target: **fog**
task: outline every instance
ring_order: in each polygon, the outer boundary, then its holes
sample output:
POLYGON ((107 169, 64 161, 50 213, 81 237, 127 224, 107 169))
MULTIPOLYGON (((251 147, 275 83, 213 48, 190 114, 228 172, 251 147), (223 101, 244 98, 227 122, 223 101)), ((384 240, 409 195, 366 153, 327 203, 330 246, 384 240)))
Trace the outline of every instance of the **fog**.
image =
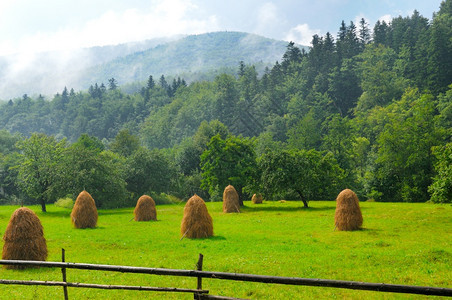
MULTIPOLYGON (((76 91, 88 89, 90 85, 108 83, 108 79, 115 78, 120 86, 131 82, 144 81, 151 75, 158 79, 162 74, 166 77, 192 74, 199 79, 199 72, 210 72, 226 67, 238 67, 240 61, 251 64, 270 65, 281 59, 286 47, 287 42, 270 39, 256 35, 237 32, 217 32, 186 36, 176 36, 169 38, 162 38, 118 45, 87 48, 70 51, 60 51, 37 53, 30 51, 15 55, 0 57, 0 100, 5 101, 14 98, 21 97, 25 94, 33 97, 42 94, 47 100, 57 93, 61 93, 65 87, 76 91)), ((183 78, 189 83, 193 78, 183 78)))
POLYGON ((125 56, 136 52, 146 50, 180 37, 173 37, 171 38, 161 38, 131 43, 108 46, 96 47, 73 50, 59 51, 36 53, 32 51, 25 51, 19 54, 4 56, 0 57, 0 100, 6 100, 19 97, 25 94, 32 95, 43 94, 41 95, 52 96, 57 93, 63 91, 64 87, 70 88, 74 88, 74 90, 87 89, 86 83, 84 79, 86 72, 89 68, 107 63, 119 57, 125 56))

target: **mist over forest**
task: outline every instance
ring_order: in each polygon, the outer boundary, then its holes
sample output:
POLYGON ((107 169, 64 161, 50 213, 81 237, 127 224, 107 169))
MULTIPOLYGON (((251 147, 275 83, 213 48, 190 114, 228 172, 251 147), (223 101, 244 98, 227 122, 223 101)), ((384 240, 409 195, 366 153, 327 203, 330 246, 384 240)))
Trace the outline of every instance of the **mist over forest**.
POLYGON ((186 36, 175 36, 167 38, 159 38, 138 42, 109 46, 86 48, 74 50, 38 53, 26 52, 20 54, 0 57, 0 100, 7 100, 22 96, 23 94, 52 96, 62 91, 64 87, 80 90, 87 90, 91 84, 104 82, 113 77, 123 86, 129 84, 133 86, 138 82, 141 84, 146 81, 149 75, 156 77, 161 75, 170 76, 184 75, 185 79, 190 82, 213 77, 205 77, 209 72, 214 73, 223 70, 235 69, 239 61, 244 61, 250 64, 259 64, 261 71, 265 65, 269 66, 280 59, 285 50, 286 42, 274 40, 252 34, 237 32, 215 32, 205 34, 186 36))
MULTIPOLYGON (((5 204, 25 197, 29 202, 50 203, 65 195, 77 195, 82 188, 87 188, 102 208, 132 205, 138 195, 149 193, 159 200, 171 195, 185 200, 195 193, 206 199, 218 200, 225 185, 233 184, 243 200, 255 193, 262 193, 266 199, 297 199, 308 205, 309 200, 332 200, 345 187, 354 189, 362 200, 451 203, 452 196, 452 0, 446 0, 430 20, 416 10, 412 15, 369 24, 363 19, 357 24, 351 21, 338 24, 338 32, 313 36, 311 48, 236 32, 222 32, 188 37, 125 55, 113 54, 100 64, 87 59, 88 67, 81 73, 69 68, 53 70, 49 78, 61 89, 55 95, 45 96, 49 90, 38 90, 47 75, 37 72, 31 76, 30 91, 10 98, 0 95, 5 102, 0 105, 0 197, 5 204), (48 177, 28 183, 33 174, 30 164, 43 169, 48 177)), ((95 49, 100 56, 109 49, 95 49)), ((123 54, 130 50, 125 48, 117 51, 123 54)), ((10 89, 2 83, 2 91, 10 89)))

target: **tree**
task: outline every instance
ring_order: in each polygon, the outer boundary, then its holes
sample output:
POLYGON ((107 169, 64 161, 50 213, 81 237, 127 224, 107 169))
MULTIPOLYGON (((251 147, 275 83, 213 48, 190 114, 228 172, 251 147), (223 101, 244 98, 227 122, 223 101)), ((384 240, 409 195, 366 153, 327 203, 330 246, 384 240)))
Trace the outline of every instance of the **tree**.
POLYGON ((225 187, 229 185, 233 185, 237 191, 240 197, 240 205, 243 206, 243 187, 253 180, 256 167, 256 161, 252 143, 249 139, 232 136, 223 139, 218 135, 214 135, 208 144, 207 148, 201 156, 202 182, 201 187, 209 191, 212 198, 220 195, 225 187))
POLYGON ((318 199, 330 199, 336 195, 339 191, 341 182, 343 178, 343 171, 338 165, 331 153, 323 154, 315 150, 282 150, 280 151, 270 151, 262 155, 258 160, 258 166, 261 176, 260 187, 267 197, 273 197, 276 195, 287 195, 292 191, 296 193, 307 209, 309 200, 318 199))
POLYGON ((57 166, 61 163, 66 142, 65 139, 59 142, 52 136, 48 136, 41 133, 35 133, 29 138, 18 142, 17 146, 21 153, 22 158, 19 167, 19 184, 24 191, 31 197, 37 200, 40 205, 43 212, 46 212, 46 203, 51 200, 55 200, 55 196, 61 195, 61 193, 57 188, 60 180, 57 166))
POLYGON ((216 115, 218 119, 234 132, 233 130, 235 126, 236 117, 236 105, 239 99, 239 95, 237 90, 235 78, 230 75, 222 74, 215 79, 216 105, 216 115))
POLYGON ((359 61, 357 66, 358 76, 361 80, 361 87, 363 92, 358 101, 355 110, 360 111, 367 110, 377 105, 384 106, 392 101, 401 97, 408 84, 407 80, 401 76, 394 67, 397 57, 395 51, 380 44, 374 44, 364 50, 358 57, 359 61))
POLYGON ((430 41, 427 53, 429 62, 428 63, 429 76, 428 80, 430 89, 434 92, 444 92, 451 83, 452 73, 452 1, 448 0, 441 2, 440 11, 434 17, 430 32, 430 41))
POLYGON ((138 150, 140 146, 140 142, 138 137, 134 135, 132 135, 128 129, 123 129, 119 131, 119 132, 111 143, 110 146, 111 151, 112 151, 121 155, 125 157, 127 157, 131 155, 136 151, 138 150))
POLYGON ((203 121, 192 138, 186 140, 181 144, 181 148, 176 157, 176 161, 179 168, 184 175, 189 175, 201 171, 200 162, 200 158, 202 154, 207 148, 207 146, 212 137, 219 134, 221 139, 226 139, 230 134, 226 126, 217 120, 214 120, 209 122, 203 121))
POLYGON ((443 146, 437 146, 432 148, 432 152, 436 159, 434 167, 436 174, 433 178, 433 183, 429 186, 428 190, 431 195, 431 201, 438 203, 452 203, 452 143, 449 143, 443 146))
POLYGON ((146 87, 149 91, 149 89, 153 89, 155 86, 155 82, 152 75, 151 74, 148 78, 147 85, 146 87))
POLYGON ((98 153, 99 153, 105 150, 105 147, 103 143, 97 137, 91 136, 85 133, 81 135, 73 145, 78 145, 85 148, 92 150, 98 153))
POLYGON ((299 48, 295 46, 295 43, 291 41, 287 46, 286 51, 283 55, 282 59, 281 66, 285 72, 286 72, 291 64, 296 64, 300 63, 303 57, 301 52, 299 48))
POLYGON ((95 200, 97 207, 110 208, 126 206, 132 204, 127 202, 128 201, 124 172, 124 159, 110 151, 105 151, 99 152, 98 149, 88 148, 80 143, 73 144, 64 151, 64 161, 58 169, 64 178, 61 188, 67 194, 72 194, 75 198, 81 191, 85 190, 89 192, 95 200))
POLYGON ((376 200, 387 201, 423 202, 428 200, 428 187, 431 183, 431 179, 433 175, 433 160, 431 148, 438 145, 440 141, 440 137, 434 121, 435 104, 431 94, 421 94, 415 89, 408 89, 400 100, 389 105, 386 109, 386 118, 387 122, 377 139, 377 154, 375 170, 372 174, 372 186, 379 195, 376 200))
POLYGON ((370 43, 371 39, 370 30, 366 21, 364 18, 361 18, 360 23, 358 37, 359 35, 359 41, 361 45, 362 48, 364 48, 364 46, 370 43))
POLYGON ((114 78, 110 78, 112 79, 108 79, 108 89, 111 90, 116 90, 118 86, 117 83, 116 79, 114 78))
POLYGON ((165 155, 163 155, 162 150, 155 149, 153 150, 149 150, 143 147, 141 147, 126 158, 126 165, 125 178, 127 185, 127 190, 132 193, 132 198, 134 199, 144 194, 153 192, 158 193, 166 192, 167 193, 170 191, 172 179, 176 176, 175 167, 170 162, 165 155))

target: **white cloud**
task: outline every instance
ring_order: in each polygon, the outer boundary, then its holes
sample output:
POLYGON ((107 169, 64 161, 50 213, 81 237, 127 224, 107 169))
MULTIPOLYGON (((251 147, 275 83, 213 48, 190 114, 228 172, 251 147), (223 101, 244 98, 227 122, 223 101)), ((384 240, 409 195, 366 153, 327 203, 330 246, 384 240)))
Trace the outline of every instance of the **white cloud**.
POLYGON ((320 34, 321 31, 318 29, 311 29, 308 24, 300 24, 295 27, 291 29, 290 30, 288 34, 286 35, 285 40, 290 41, 303 45, 310 45, 310 44, 312 40, 312 36, 316 34, 320 34))
POLYGON ((180 34, 194 34, 218 30, 218 23, 215 15, 194 18, 189 15, 198 8, 190 1, 178 0, 159 0, 151 5, 148 10, 129 9, 121 12, 107 11, 98 17, 87 22, 82 26, 74 28, 62 28, 54 32, 39 32, 35 35, 22 37, 18 41, 4 40, 0 42, 0 55, 16 52, 36 52, 54 50, 65 50, 102 45, 115 44, 180 34))
POLYGON ((279 24, 277 23, 281 21, 278 17, 278 13, 277 8, 273 3, 269 2, 267 2, 260 7, 257 12, 257 24, 256 29, 255 31, 260 34, 262 34, 266 32, 270 29, 275 27, 275 24, 279 24))
POLYGON ((393 17, 389 14, 387 14, 382 16, 378 19, 381 23, 381 21, 386 21, 384 22, 389 23, 391 22, 393 17))

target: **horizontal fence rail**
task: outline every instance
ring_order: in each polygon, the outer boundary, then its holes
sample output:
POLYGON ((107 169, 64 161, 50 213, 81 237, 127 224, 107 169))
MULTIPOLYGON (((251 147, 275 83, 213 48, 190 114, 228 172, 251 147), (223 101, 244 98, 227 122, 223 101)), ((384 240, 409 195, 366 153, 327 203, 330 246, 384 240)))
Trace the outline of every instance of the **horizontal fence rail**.
POLYGON ((8 280, 0 279, 0 284, 19 285, 58 286, 63 287, 85 288, 104 289, 111 289, 128 290, 145 291, 168 292, 193 293, 208 293, 208 290, 190 289, 163 287, 136 286, 118 285, 104 285, 98 284, 76 283, 67 282, 51 281, 39 281, 31 280, 27 281, 23 280, 8 280))
MULTIPOLYGON (((78 263, 62 262, 27 261, 12 260, 0 260, 0 264, 5 265, 13 265, 30 266, 87 270, 109 271, 125 273, 136 273, 156 275, 178 276, 202 278, 253 282, 277 284, 312 286, 339 288, 359 290, 363 290, 383 292, 402 293, 452 297, 452 288, 447 288, 420 286, 401 285, 338 280, 319 279, 311 278, 285 277, 248 274, 220 272, 203 271, 199 270, 188 270, 124 266, 78 263)), ((79 284, 75 283, 55 282, 54 285, 58 285, 72 287, 80 287, 95 288, 102 285, 79 284)), ((194 290, 186 289, 164 288, 159 289, 175 289, 174 292, 208 293, 208 291, 199 289, 194 290)), ((4 280, 0 283, 9 284, 15 284, 4 280)), ((205 295, 213 300, 215 296, 211 296, 205 295)), ((159 288, 146 287, 150 290, 159 288)), ((221 299, 234 299, 224 297, 221 299)), ((202 264, 202 259, 200 254, 201 266, 202 264)), ((140 287, 133 287, 139 290, 140 287)), ((198 284, 198 288, 202 285, 198 284)))

